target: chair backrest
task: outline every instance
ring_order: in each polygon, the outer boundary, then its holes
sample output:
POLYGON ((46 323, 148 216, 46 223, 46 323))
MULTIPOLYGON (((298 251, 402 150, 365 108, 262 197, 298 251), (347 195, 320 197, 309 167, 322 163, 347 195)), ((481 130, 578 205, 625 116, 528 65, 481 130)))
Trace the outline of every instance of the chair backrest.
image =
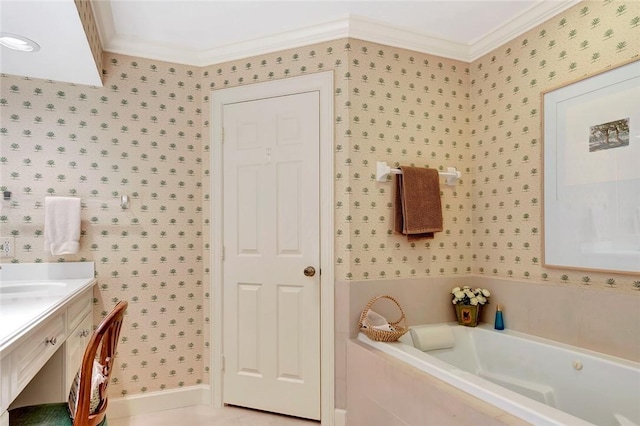
POLYGON ((93 334, 84 353, 81 369, 79 386, 78 391, 77 412, 74 419, 73 426, 96 426, 105 418, 107 406, 107 387, 115 356, 125 312, 129 303, 125 301, 120 301, 115 307, 102 321, 93 334), (93 414, 89 414, 91 394, 91 384, 93 365, 99 350, 100 350, 97 360, 103 367, 103 373, 106 379, 100 386, 101 403, 93 414))

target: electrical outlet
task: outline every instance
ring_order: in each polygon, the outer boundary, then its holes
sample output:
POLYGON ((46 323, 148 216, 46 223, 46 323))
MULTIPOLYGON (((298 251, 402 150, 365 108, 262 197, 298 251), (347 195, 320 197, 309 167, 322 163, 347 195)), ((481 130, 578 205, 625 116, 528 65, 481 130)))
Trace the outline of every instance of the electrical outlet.
POLYGON ((0 257, 6 258, 7 257, 14 257, 15 251, 15 237, 0 237, 0 257))

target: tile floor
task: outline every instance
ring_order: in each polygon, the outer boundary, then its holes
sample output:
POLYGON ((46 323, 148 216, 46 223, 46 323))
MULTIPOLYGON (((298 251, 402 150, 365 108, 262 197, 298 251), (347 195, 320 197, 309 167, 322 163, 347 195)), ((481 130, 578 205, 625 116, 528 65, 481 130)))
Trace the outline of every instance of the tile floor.
POLYGON ((243 408, 230 406, 226 406, 222 408, 215 408, 207 406, 195 406, 163 411, 130 417, 108 419, 108 426, 167 426, 184 425, 194 426, 203 425, 228 426, 320 426, 318 422, 243 408))

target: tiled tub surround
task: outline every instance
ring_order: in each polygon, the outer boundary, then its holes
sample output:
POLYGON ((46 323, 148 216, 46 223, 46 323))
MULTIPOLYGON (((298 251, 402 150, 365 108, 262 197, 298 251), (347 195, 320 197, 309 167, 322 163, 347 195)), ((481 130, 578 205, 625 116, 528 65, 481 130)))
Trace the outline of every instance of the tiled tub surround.
MULTIPOLYGON (((374 342, 360 332, 358 340, 420 370, 534 425, 640 425, 640 364, 521 333, 510 330, 497 331, 488 323, 474 328, 461 326, 456 323, 426 325, 422 329, 426 336, 443 336, 448 329, 451 333, 451 346, 424 352, 415 347, 409 334, 392 343, 374 342)), ((350 406, 350 413, 359 408, 350 406)))
MULTIPOLYGON (((594 289, 587 286, 577 287, 538 282, 469 276, 456 278, 425 278, 367 281, 338 282, 336 288, 336 372, 335 376, 336 406, 342 409, 351 405, 347 400, 347 343, 358 335, 357 323, 362 309, 371 298, 380 294, 387 294, 396 298, 405 311, 409 325, 439 323, 455 321, 455 314, 451 302, 450 290, 459 284, 490 289, 492 295, 482 314, 481 321, 493 325, 495 308, 499 303, 503 311, 506 328, 640 363, 640 294, 636 293, 625 294, 594 289)), ((394 320, 398 313, 394 305, 380 301, 373 309, 394 320)))
POLYGON ((351 340, 347 343, 348 367, 348 385, 347 397, 349 406, 346 417, 348 426, 366 425, 370 426, 405 425, 437 426, 486 425, 527 425, 528 423, 444 382, 363 343, 356 340, 351 340))
MULTIPOLYGON (((82 348, 83 339, 75 342, 76 329, 82 328, 90 332, 93 288, 95 283, 93 262, 63 262, 65 263, 3 264, 0 274, 0 426, 6 426, 8 422, 7 408, 39 371, 64 343, 74 339, 74 345, 82 348)), ((69 376, 74 374, 81 362, 82 350, 74 351, 66 344, 64 354, 70 371, 58 371, 59 390, 54 385, 46 391, 50 394, 60 391, 59 396, 63 398, 65 388, 68 389, 69 376)))
POLYGON ((535 282, 520 280, 498 279, 486 277, 471 277, 468 282, 475 287, 487 288, 492 292, 491 303, 482 313, 481 321, 493 324, 496 306, 500 303, 506 328, 633 361, 640 363, 640 292, 623 293, 598 289, 585 285, 579 287, 546 282, 535 282))

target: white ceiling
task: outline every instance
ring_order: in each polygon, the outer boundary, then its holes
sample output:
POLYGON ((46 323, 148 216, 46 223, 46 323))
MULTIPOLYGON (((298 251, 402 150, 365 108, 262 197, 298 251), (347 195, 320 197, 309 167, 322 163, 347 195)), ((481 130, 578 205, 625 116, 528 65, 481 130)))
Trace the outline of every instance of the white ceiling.
MULTIPOLYGON (((198 66, 204 66, 299 46, 346 37, 351 37, 470 62, 500 45, 579 2, 575 0, 417 0, 356 1, 302 0, 279 1, 203 0, 93 0, 92 4, 104 50, 124 54, 198 66)), ((32 1, 0 0, 1 23, 0 30, 30 36, 43 45, 41 58, 47 58, 39 67, 23 53, 17 56, 3 48, 0 57, 0 72, 67 81, 73 81, 68 78, 41 76, 52 68, 61 68, 67 59, 82 55, 84 60, 92 60, 90 51, 66 50, 70 41, 58 42, 65 33, 82 28, 79 20, 68 17, 51 18, 55 15, 51 9, 67 8, 74 0, 48 0, 32 1), (17 3, 29 11, 14 12, 17 3), (40 75, 29 74, 31 68, 40 68, 40 75), (51 60, 48 51, 57 61, 51 60)), ((78 35, 77 45, 87 44, 78 35)))
POLYGON ((438 0, 335 1, 323 0, 255 1, 175 0, 171 1, 112 0, 93 3, 104 46, 109 51, 202 66, 344 37, 353 37, 467 61, 471 61, 578 2, 574 0, 438 0))
POLYGON ((38 43, 41 48, 36 53, 14 51, 0 45, 0 72, 8 74, 88 85, 101 85, 101 77, 92 55, 77 9, 73 0, 54 1, 0 0, 0 32, 22 35, 38 43))

